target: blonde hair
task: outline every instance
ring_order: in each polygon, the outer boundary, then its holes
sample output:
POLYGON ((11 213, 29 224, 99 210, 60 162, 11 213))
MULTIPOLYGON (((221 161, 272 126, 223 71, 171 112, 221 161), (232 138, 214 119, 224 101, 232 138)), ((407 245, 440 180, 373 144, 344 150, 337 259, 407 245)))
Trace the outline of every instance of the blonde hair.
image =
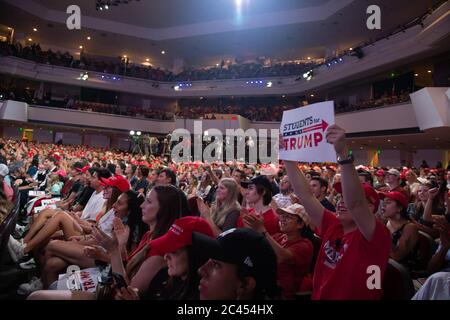
POLYGON ((222 178, 218 184, 223 184, 228 191, 228 196, 222 201, 216 200, 212 207, 211 213, 211 217, 214 223, 220 228, 222 228, 224 224, 226 218, 229 213, 236 210, 240 211, 241 207, 238 201, 239 190, 239 186, 233 178, 222 178))

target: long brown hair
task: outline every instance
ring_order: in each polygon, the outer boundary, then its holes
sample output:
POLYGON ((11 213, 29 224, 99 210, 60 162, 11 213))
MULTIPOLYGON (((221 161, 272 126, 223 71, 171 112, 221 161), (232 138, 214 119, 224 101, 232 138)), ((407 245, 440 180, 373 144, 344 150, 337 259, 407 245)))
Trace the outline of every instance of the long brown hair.
MULTIPOLYGON (((151 239, 155 239, 160 237, 166 233, 175 220, 181 217, 182 209, 182 199, 180 193, 176 187, 172 185, 160 185, 155 187, 151 190, 154 190, 158 199, 159 209, 156 216, 156 225, 151 235, 151 239)), ((130 259, 126 267, 126 271, 130 278, 137 272, 140 266, 146 258, 148 252, 151 248, 148 242, 143 248, 130 259)))

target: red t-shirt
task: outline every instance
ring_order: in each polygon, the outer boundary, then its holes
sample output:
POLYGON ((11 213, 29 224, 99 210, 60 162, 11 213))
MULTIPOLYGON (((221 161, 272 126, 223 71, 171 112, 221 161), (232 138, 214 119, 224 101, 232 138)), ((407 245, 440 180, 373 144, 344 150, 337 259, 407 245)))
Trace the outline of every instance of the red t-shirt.
MULTIPOLYGON (((151 231, 147 231, 143 236, 139 244, 138 245, 130 255, 127 260, 129 261, 132 257, 142 250, 145 245, 149 243, 151 247, 151 240, 152 242, 151 235, 152 235, 151 231)), ((146 259, 152 256, 158 255, 157 252, 158 250, 154 249, 156 248, 151 248, 148 252, 146 256, 146 259)))
POLYGON ((388 261, 391 245, 391 236, 386 226, 377 220, 372 240, 368 242, 358 229, 344 234, 342 225, 336 216, 328 210, 324 210, 321 230, 323 237, 314 272, 312 299, 317 300, 321 299, 328 300, 367 300, 380 299, 382 295, 382 289, 369 289, 366 282, 373 273, 367 272, 368 267, 372 265, 379 266, 381 273, 381 285, 388 261))
POLYGON ((296 292, 298 291, 303 280, 308 274, 312 260, 313 254, 313 245, 308 239, 302 238, 295 241, 288 241, 286 235, 281 233, 277 233, 273 237, 282 247, 287 249, 292 253, 294 260, 290 263, 279 263, 278 265, 277 276, 278 282, 282 289, 283 297, 287 299, 291 299, 294 298, 296 292))
MULTIPOLYGON (((277 214, 270 208, 270 209, 263 213, 262 213, 264 220, 264 224, 265 228, 270 235, 273 235, 277 233, 280 233, 279 224, 279 219, 277 214)), ((239 216, 237 224, 237 228, 243 228, 244 226, 242 219, 242 216, 239 216)))

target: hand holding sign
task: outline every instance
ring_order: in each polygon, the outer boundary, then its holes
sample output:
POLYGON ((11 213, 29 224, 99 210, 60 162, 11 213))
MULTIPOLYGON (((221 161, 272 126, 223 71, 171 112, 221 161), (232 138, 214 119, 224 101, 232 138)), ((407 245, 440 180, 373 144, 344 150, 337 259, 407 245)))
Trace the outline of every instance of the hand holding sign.
POLYGON ((348 150, 345 141, 345 130, 336 125, 331 125, 328 129, 326 133, 326 138, 327 142, 333 145, 337 155, 345 157, 348 155, 348 150))
POLYGON ((303 162, 336 162, 336 154, 331 145, 326 142, 325 135, 325 131, 329 126, 334 124, 334 108, 332 100, 284 112, 280 130, 281 135, 280 142, 280 151, 279 156, 281 160, 287 160, 303 162))

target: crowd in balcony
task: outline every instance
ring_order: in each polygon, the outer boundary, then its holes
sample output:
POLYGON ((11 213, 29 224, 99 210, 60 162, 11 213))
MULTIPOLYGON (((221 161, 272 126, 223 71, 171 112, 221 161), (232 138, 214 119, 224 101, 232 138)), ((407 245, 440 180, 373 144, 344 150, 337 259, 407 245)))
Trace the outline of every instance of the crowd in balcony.
POLYGON ((189 81, 250 78, 268 77, 299 76, 305 71, 316 66, 314 61, 304 63, 296 62, 271 64, 267 67, 262 59, 257 62, 247 63, 242 62, 231 64, 224 61, 212 68, 187 69, 177 74, 164 70, 150 66, 139 65, 129 63, 128 58, 119 57, 115 59, 98 59, 89 57, 84 54, 80 54, 80 59, 76 59, 68 52, 54 51, 50 49, 43 51, 39 44, 32 44, 27 46, 23 46, 18 42, 11 44, 4 42, 0 42, 0 55, 5 56, 14 56, 44 64, 108 73, 111 74, 122 75, 156 81, 189 81))

